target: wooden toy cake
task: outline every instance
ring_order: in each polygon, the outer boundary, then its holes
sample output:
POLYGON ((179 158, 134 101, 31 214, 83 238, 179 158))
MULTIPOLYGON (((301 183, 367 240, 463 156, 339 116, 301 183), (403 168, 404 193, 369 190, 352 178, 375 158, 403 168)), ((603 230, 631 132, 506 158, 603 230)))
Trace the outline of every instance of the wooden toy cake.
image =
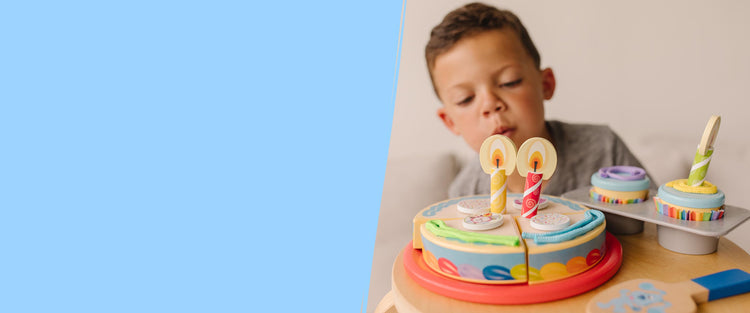
POLYGON ((541 197, 541 183, 553 174, 556 166, 556 151, 550 142, 541 138, 531 138, 520 147, 517 153, 514 144, 507 137, 496 135, 486 139, 480 150, 480 161, 485 172, 491 175, 491 196, 472 196, 447 200, 429 206, 415 215, 413 227, 413 249, 421 249, 422 260, 430 269, 453 280, 474 283, 498 285, 526 284, 531 285, 544 284, 569 278, 587 271, 596 266, 604 257, 608 251, 605 228, 607 224, 601 211, 589 209, 575 202, 549 196, 541 197), (521 176, 526 177, 526 186, 524 194, 507 194, 505 178, 517 168, 521 176))
MULTIPOLYGON (((463 225, 466 220, 478 219, 457 210, 460 202, 481 200, 486 197, 477 196, 453 199, 434 204, 418 213, 414 220, 414 233, 413 248, 422 250, 424 261, 432 269, 446 276, 463 281, 496 284, 527 283, 532 284, 562 279, 585 271, 600 261, 606 251, 605 238, 605 221, 601 212, 588 209, 577 203, 549 196, 549 205, 532 219, 523 218, 517 213, 498 215, 502 225, 489 230, 475 231, 463 225), (572 225, 576 226, 575 231, 545 231, 544 226, 554 229, 560 225, 572 225), (532 223, 543 226, 538 230, 532 223)), ((519 197, 519 194, 510 194, 509 197, 519 197)))

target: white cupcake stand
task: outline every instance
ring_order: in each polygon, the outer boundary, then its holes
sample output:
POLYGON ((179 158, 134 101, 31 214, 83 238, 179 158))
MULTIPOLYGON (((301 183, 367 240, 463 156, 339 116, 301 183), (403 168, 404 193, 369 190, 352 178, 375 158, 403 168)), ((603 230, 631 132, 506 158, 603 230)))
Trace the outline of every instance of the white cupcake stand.
POLYGON ((719 237, 723 236, 750 218, 750 211, 735 206, 725 205, 724 218, 713 221, 689 221, 672 218, 658 213, 655 208, 652 196, 656 194, 656 190, 650 190, 649 199, 641 203, 629 204, 612 204, 600 202, 591 198, 589 193, 590 187, 585 187, 562 194, 562 198, 579 202, 591 208, 599 210, 605 213, 607 224, 607 229, 614 234, 622 235, 635 234, 643 231, 644 222, 649 222, 657 225, 657 240, 662 247, 680 253, 698 255, 714 253, 717 249, 719 237))

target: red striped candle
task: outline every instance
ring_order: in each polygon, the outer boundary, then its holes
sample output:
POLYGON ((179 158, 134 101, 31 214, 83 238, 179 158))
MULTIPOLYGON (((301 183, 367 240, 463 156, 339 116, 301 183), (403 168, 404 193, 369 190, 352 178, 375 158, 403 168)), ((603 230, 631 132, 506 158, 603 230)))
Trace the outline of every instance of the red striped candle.
POLYGON ((537 214, 537 210, 540 196, 541 192, 541 186, 543 173, 530 172, 527 173, 524 192, 522 204, 522 217, 528 218, 532 218, 537 214))

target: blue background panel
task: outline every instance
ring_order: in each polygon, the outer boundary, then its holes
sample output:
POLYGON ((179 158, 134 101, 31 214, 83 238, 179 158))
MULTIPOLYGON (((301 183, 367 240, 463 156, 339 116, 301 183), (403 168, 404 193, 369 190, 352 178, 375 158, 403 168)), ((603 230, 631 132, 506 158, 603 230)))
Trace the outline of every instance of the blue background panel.
POLYGON ((364 309, 392 119, 400 33, 402 1, 303 1, 281 2, 207 1, 31 1, 0 4, 0 142, 2 146, 0 169, 0 312, 148 312, 355 311, 364 309))

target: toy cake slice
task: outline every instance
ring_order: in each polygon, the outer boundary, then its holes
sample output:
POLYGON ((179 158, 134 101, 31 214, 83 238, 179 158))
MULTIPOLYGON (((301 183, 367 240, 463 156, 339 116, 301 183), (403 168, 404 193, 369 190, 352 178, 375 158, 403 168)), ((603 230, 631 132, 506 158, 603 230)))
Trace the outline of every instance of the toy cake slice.
MULTIPOLYGON (((445 237, 436 235, 428 229, 429 222, 420 225, 420 233, 423 238, 423 257, 426 264, 434 270, 446 276, 456 279, 472 282, 505 284, 526 282, 526 275, 511 276, 511 269, 516 266, 525 264, 526 258, 525 247, 520 238, 518 229, 510 215, 503 215, 505 222, 497 228, 483 231, 468 232, 474 234, 501 236, 515 238, 515 245, 497 244, 476 240, 469 241, 453 237, 445 237)), ((462 219, 452 219, 444 222, 446 226, 459 230, 463 230, 462 219)))
POLYGON ((422 249, 422 242, 420 232, 420 227, 425 223, 431 220, 440 220, 445 221, 458 220, 462 220, 470 214, 460 212, 464 210, 461 204, 471 203, 474 208, 474 213, 479 214, 489 211, 489 200, 487 196, 474 196, 470 197, 465 197, 446 200, 432 205, 419 212, 413 219, 413 249, 422 249), (481 207, 475 207, 482 203, 486 203, 485 210, 481 210, 481 207))
POLYGON ((579 234, 572 234, 568 232, 549 232, 541 230, 532 225, 532 220, 517 216, 516 220, 522 232, 527 250, 528 260, 528 279, 530 284, 553 281, 566 278, 583 272, 595 266, 602 258, 606 251, 605 240, 606 234, 605 230, 606 224, 602 214, 597 222, 596 217, 588 220, 592 212, 600 212, 593 210, 588 210, 572 213, 566 210, 562 210, 565 206, 553 206, 560 210, 562 214, 569 218, 571 225, 578 225, 579 234))

